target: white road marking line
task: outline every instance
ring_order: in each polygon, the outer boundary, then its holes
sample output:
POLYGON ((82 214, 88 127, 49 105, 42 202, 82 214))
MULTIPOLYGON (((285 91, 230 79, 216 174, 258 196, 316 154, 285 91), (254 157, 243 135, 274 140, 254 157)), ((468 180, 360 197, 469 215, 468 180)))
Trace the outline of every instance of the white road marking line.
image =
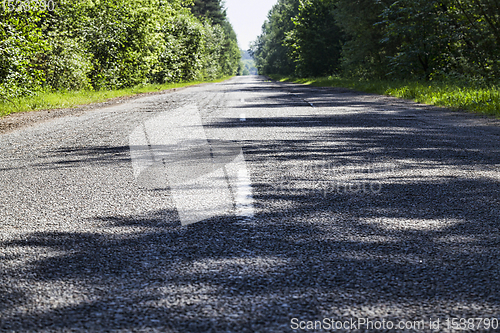
POLYGON ((238 169, 238 175, 236 193, 235 199, 236 203, 236 216, 246 219, 250 219, 254 217, 254 211, 252 191, 250 178, 246 167, 243 166, 238 169))
POLYGON ((230 163, 225 166, 226 172, 229 177, 229 181, 233 192, 234 200, 235 215, 238 220, 247 223, 251 223, 254 216, 254 198, 253 200, 251 181, 247 165, 244 156, 243 150, 241 150, 239 155, 230 163))
POLYGON ((240 115, 240 121, 245 122, 246 121, 246 117, 244 113, 243 113, 241 114, 240 115))

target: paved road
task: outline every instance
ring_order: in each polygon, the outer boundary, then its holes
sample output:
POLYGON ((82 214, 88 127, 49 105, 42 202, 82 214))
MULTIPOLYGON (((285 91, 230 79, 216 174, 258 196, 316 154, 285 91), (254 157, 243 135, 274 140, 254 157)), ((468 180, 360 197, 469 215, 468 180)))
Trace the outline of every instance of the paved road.
MULTIPOLYGON (((219 83, 136 99, 122 104, 44 122, 0 136, 0 331, 288 332, 298 327, 311 327, 307 321, 320 321, 325 332, 332 320, 354 321, 341 331, 373 332, 378 325, 409 325, 396 331, 431 332, 428 320, 439 320, 439 331, 448 332, 446 318, 500 318, 500 126, 494 121, 373 95, 276 83, 257 77, 242 77, 219 83), (425 328, 409 329, 419 321, 425 319, 425 328), (364 317, 372 321, 373 328, 361 325, 364 317)), ((476 331, 487 331, 486 322, 475 321, 476 331)))

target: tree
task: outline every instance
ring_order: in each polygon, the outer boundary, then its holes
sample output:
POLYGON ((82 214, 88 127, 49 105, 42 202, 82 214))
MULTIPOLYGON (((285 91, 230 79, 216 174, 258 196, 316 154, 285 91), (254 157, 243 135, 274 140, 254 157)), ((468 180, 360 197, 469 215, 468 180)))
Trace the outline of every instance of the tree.
POLYGON ((399 42, 391 39, 381 43, 385 32, 385 25, 380 22, 380 18, 384 10, 394 2, 394 0, 337 0, 334 15, 337 23, 341 28, 344 33, 344 37, 345 41, 342 47, 342 62, 341 66, 343 75, 350 77, 375 78, 380 78, 385 77, 387 69, 388 61, 387 55, 392 54, 399 42))
POLYGON ((433 74, 446 69, 451 64, 450 59, 453 54, 453 43, 456 38, 449 28, 451 22, 441 1, 423 0, 398 0, 384 10, 381 16, 384 20, 380 21, 385 25, 385 34, 382 43, 396 41, 398 45, 393 54, 388 54, 389 62, 388 66, 390 70, 387 75, 400 78, 410 77, 429 80, 433 74))
POLYGON ((210 19, 213 24, 219 25, 223 25, 227 18, 226 11, 224 10, 220 0, 195 0, 192 9, 192 13, 198 18, 206 18, 210 19))
POLYGON ((224 32, 224 41, 222 44, 222 49, 221 56, 219 59, 221 66, 221 70, 224 75, 234 75, 238 72, 239 61, 241 57, 237 41, 237 37, 230 22, 227 19, 226 11, 220 0, 195 0, 192 9, 193 14, 201 20, 208 20, 212 25, 221 27, 224 32))
POLYGON ((44 73, 42 69, 42 60, 44 52, 48 49, 48 44, 43 37, 43 32, 40 26, 44 13, 37 11, 23 11, 7 10, 4 8, 3 12, 0 12, 0 96, 7 98, 33 94, 40 89, 45 79, 44 73))
POLYGON ((479 79, 488 82, 497 82, 500 75, 500 59, 498 55, 500 54, 500 7, 496 1, 480 0, 451 0, 446 3, 448 8, 447 13, 453 22, 451 29, 458 34, 457 42, 457 50, 455 58, 459 64, 460 69, 459 73, 464 75, 470 81, 479 79))
POLYGON ((43 9, 37 10, 24 8, 23 2, 9 2, 9 6, 2 6, 0 13, 0 95, 5 98, 30 95, 42 90, 114 89, 149 83, 156 83, 200 79, 214 79, 224 75, 233 75, 237 72, 240 56, 236 36, 218 1, 206 1, 208 9, 198 18, 192 14, 189 0, 106 0, 92 1, 66 0, 57 3, 56 8, 49 10, 43 9), (215 3, 217 11, 210 9, 215 3))
POLYGON ((273 7, 269 13, 267 21, 262 25, 262 33, 254 43, 251 48, 252 54, 256 62, 259 73, 264 74, 275 74, 290 75, 295 72, 295 65, 292 56, 293 49, 287 44, 285 44, 285 40, 290 31, 294 30, 294 25, 292 18, 298 15, 300 0, 280 0, 273 7))
POLYGON ((298 14, 292 19, 294 23, 294 29, 287 33, 286 44, 294 51, 291 55, 295 63, 296 67, 295 73, 299 76, 318 76, 331 75, 339 72, 341 51, 343 42, 343 34, 335 21, 334 13, 336 9, 335 0, 310 0, 301 3, 298 14))

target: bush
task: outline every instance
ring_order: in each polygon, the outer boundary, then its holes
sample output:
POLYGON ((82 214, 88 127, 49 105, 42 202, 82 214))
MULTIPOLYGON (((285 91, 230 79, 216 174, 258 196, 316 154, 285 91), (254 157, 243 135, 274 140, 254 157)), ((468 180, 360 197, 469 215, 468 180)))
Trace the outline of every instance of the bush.
POLYGON ((50 50, 45 53, 46 61, 44 66, 46 79, 45 83, 47 88, 55 90, 79 90, 91 88, 90 74, 92 70, 92 55, 86 52, 81 41, 56 34, 53 34, 49 39, 50 50))
POLYGON ((24 12, 6 11, 0 12, 0 96, 8 98, 32 95, 42 90, 118 89, 151 83, 158 83, 213 79, 236 72, 240 55, 234 32, 222 13, 220 24, 215 24, 207 17, 196 18, 186 6, 185 0, 136 0, 132 2, 127 0, 106 0, 92 1, 66 0, 57 4, 56 10, 45 12, 24 12))

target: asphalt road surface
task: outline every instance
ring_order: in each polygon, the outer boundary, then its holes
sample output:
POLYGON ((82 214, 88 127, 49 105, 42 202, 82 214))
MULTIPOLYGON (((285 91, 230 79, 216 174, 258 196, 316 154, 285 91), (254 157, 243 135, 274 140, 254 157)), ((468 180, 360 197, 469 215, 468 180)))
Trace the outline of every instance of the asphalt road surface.
POLYGON ((41 122, 0 135, 0 331, 36 332, 103 331, 172 332, 317 332, 328 331, 357 332, 454 332, 453 328, 491 332, 500 331, 500 127, 497 121, 395 99, 337 89, 322 89, 268 81, 261 77, 239 77, 227 81, 134 99, 127 102, 41 122))

